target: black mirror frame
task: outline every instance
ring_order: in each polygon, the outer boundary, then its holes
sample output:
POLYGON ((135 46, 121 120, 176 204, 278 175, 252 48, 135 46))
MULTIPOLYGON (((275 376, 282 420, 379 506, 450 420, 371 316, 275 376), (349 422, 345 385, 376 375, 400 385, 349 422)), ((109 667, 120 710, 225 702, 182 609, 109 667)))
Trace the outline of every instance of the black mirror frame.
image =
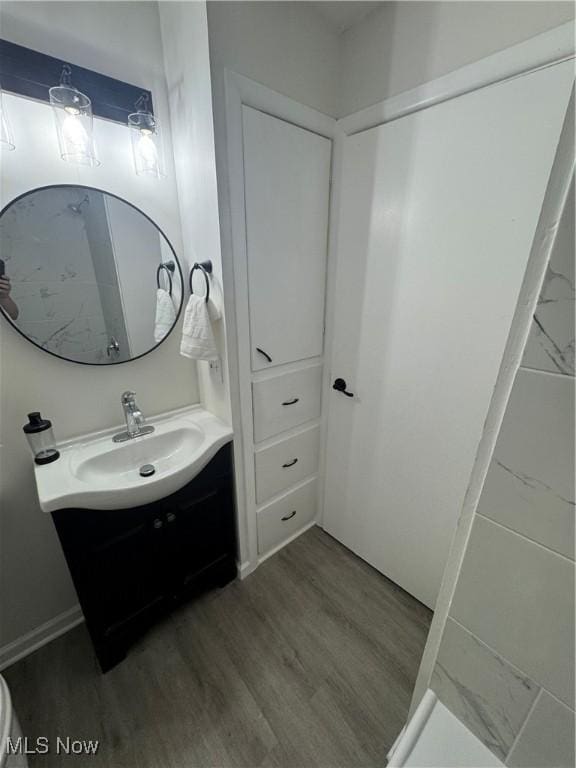
POLYGON ((0 315, 4 317, 13 329, 29 343, 43 352, 64 361, 78 365, 82 365, 105 369, 112 366, 126 364, 141 359, 155 350, 168 339, 177 325, 184 305, 185 291, 182 268, 174 247, 164 232, 153 219, 136 206, 118 195, 98 188, 79 184, 52 184, 31 189, 14 198, 0 210, 0 219, 9 208, 20 200, 35 192, 46 190, 76 188, 100 193, 114 198, 133 208, 152 224, 168 244, 176 264, 182 287, 180 305, 176 314, 176 318, 170 330, 163 339, 141 354, 126 360, 121 360, 103 364, 70 359, 45 348, 33 341, 23 332, 2 308, 0 308, 0 315))

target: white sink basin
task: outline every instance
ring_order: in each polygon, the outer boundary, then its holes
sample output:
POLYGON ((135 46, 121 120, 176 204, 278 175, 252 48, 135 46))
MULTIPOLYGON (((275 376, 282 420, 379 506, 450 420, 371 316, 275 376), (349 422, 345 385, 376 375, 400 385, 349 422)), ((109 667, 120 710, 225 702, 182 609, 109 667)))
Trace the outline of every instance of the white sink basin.
POLYGON ((155 427, 155 432, 121 443, 113 443, 112 436, 124 428, 120 427, 72 440, 59 446, 61 457, 49 465, 35 465, 35 474, 41 508, 46 512, 73 507, 104 510, 129 508, 156 501, 180 489, 194 478, 206 465, 222 446, 231 440, 233 433, 227 425, 198 405, 146 420, 155 427), (149 477, 142 477, 138 471, 144 464, 152 464, 156 472, 149 477))

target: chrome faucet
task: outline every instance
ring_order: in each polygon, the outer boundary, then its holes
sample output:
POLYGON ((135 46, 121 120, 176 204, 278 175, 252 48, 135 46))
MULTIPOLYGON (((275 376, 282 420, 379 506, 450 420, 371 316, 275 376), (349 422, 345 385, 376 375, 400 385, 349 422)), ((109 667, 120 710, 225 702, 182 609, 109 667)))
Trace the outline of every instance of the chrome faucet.
POLYGON ((126 422, 126 431, 113 436, 113 442, 122 442, 154 432, 154 426, 145 426, 145 418, 138 406, 135 399, 135 392, 131 391, 125 391, 121 397, 121 402, 126 422))

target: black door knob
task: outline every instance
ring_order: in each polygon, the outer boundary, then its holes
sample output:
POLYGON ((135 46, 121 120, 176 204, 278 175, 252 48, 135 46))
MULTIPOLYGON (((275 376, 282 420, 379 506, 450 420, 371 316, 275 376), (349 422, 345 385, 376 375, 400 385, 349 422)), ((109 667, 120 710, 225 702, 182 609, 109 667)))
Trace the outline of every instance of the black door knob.
POLYGON ((353 397, 355 395, 351 392, 347 391, 347 385, 345 380, 341 378, 336 378, 333 384, 333 389, 344 394, 349 397, 353 397))

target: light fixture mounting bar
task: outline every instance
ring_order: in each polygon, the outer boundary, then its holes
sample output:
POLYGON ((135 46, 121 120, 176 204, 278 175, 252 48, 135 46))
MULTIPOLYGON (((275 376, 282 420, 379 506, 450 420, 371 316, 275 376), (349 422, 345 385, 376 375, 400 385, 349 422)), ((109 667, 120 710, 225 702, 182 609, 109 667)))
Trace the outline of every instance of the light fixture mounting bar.
POLYGON ((40 101, 50 103, 49 88, 59 83, 64 65, 71 65, 74 86, 80 91, 88 95, 92 103, 92 115, 127 125, 128 115, 134 112, 134 104, 144 93, 147 97, 147 108, 153 114, 152 93, 140 86, 136 86, 76 65, 72 62, 62 60, 4 40, 0 38, 0 82, 4 91, 40 101))

